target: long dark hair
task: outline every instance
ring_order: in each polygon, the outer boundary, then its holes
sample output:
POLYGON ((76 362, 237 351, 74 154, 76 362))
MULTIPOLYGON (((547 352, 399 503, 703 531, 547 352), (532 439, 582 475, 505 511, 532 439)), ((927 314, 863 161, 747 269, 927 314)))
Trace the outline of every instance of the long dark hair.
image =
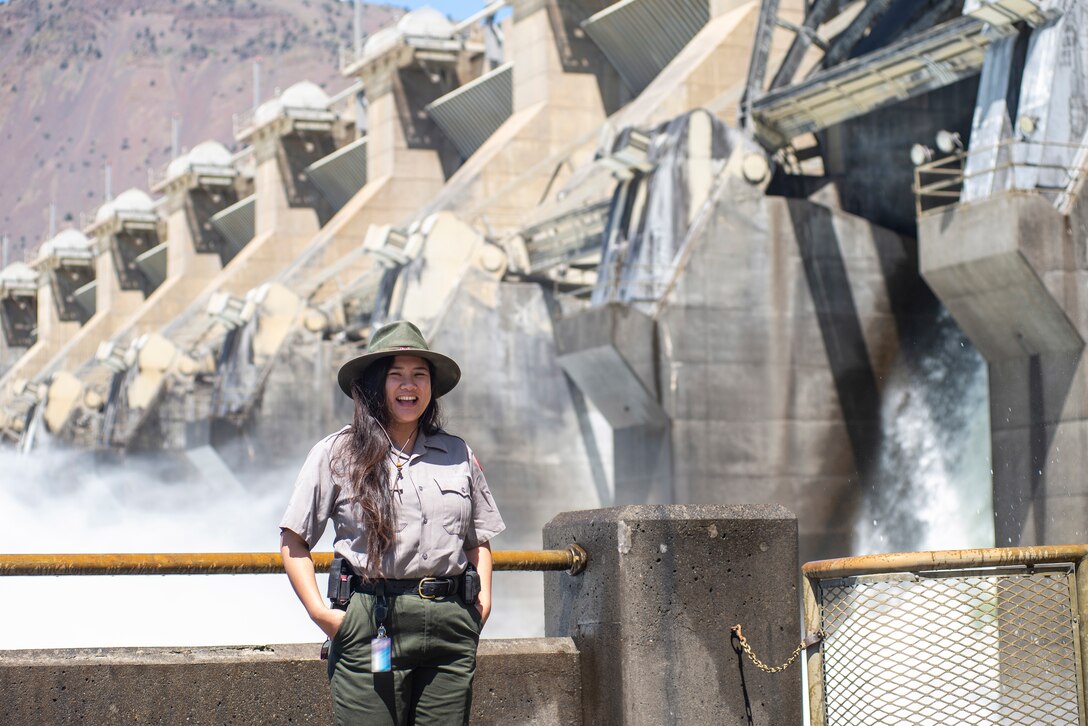
MULTIPOLYGON (((390 441, 387 436, 390 415, 385 402, 385 380, 395 357, 389 355, 374 362, 352 384, 352 395, 355 406, 352 426, 342 434, 347 438, 331 461, 334 475, 348 479, 350 496, 361 512, 368 566, 362 576, 367 579, 383 578, 382 565, 384 557, 393 549, 396 535, 397 511, 389 479, 389 468, 386 462, 390 449, 390 441)), ((436 399, 432 397, 419 422, 419 430, 428 435, 441 432, 440 410, 436 399)), ((433 365, 427 362, 433 382, 433 365)))

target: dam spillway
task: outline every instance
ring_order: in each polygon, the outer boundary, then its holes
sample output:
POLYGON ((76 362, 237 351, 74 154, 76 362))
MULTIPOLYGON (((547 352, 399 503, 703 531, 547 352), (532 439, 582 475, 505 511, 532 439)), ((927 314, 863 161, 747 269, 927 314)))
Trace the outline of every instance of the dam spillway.
POLYGON ((336 368, 382 321, 410 317, 466 370, 464 382, 449 398, 449 428, 472 441, 512 527, 503 546, 538 546, 542 526, 561 510, 621 504, 754 502, 781 504, 797 511, 803 559, 857 552, 858 522, 902 522, 895 548, 918 548, 932 524, 898 510, 903 470, 937 455, 957 465, 929 467, 941 486, 983 480, 983 488, 960 500, 973 514, 992 483, 993 517, 963 545, 1069 541, 1081 530, 1083 494, 1072 476, 1083 395, 1079 236, 1083 115, 1072 99, 1084 91, 1083 43, 1070 31, 1083 9, 1079 2, 830 3, 697 1, 655 27, 653 0, 513 0, 505 19, 458 24, 432 11, 411 12, 343 57, 344 93, 331 93, 302 80, 235 120, 237 154, 212 139, 175 160, 147 190, 124 191, 81 230, 61 230, 28 265, 38 291, 31 304, 26 269, 6 269, 1 280, 5 372, 0 382, 3 439, 31 457, 70 449, 98 462, 158 458, 176 481, 225 477, 244 486, 284 486, 311 442, 339 427, 349 414, 332 381, 336 368), (911 145, 920 145, 921 163, 966 155, 964 181, 940 214, 919 217, 911 145), (897 432, 896 398, 906 389, 913 401, 961 400, 967 412, 931 402, 917 415, 929 431, 913 449, 897 432), (998 184, 996 166, 974 168, 994 148, 1008 148, 1014 171, 998 184), (638 34, 652 63, 632 66, 616 39, 638 34), (990 420, 989 445, 963 433, 979 415, 990 420), (998 301, 1010 278, 1031 305, 998 301), (958 140, 949 151, 928 149, 939 130, 958 140), (988 379, 988 397, 956 396, 955 386, 976 392, 988 379), (974 217, 1022 235, 1004 240, 974 217), (922 375, 933 360, 952 375, 922 375), (1028 127, 1048 151, 1036 159, 1028 127))

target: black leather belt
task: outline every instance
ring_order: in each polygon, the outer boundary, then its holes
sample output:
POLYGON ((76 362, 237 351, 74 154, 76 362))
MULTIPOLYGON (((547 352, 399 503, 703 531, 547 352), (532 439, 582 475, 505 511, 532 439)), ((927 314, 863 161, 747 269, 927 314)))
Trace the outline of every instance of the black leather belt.
POLYGON ((391 579, 368 582, 353 583, 353 590, 364 593, 377 594, 384 584, 384 593, 390 595, 409 594, 415 594, 424 599, 432 599, 458 594, 461 577, 426 577, 419 579, 391 579))

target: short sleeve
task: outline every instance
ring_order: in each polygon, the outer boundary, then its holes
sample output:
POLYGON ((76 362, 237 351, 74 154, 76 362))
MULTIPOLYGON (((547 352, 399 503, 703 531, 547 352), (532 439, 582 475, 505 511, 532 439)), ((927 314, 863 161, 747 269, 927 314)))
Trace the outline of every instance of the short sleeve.
POLYGON ((333 509, 337 493, 332 477, 328 443, 327 439, 318 443, 310 452, 297 477, 291 497, 280 524, 280 528, 291 530, 300 536, 311 550, 322 536, 333 509))
POLYGON ((473 520, 464 542, 465 549, 472 549, 489 541, 504 530, 506 526, 499 512, 484 476, 482 468, 469 447, 468 454, 470 467, 473 520))

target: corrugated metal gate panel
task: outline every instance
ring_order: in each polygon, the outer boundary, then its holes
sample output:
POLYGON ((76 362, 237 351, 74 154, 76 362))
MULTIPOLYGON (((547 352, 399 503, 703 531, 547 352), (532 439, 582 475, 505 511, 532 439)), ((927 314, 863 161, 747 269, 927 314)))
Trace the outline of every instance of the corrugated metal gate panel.
POLYGON ((624 0, 588 18, 583 24, 586 31, 609 59, 633 94, 641 93, 657 75, 709 21, 709 0, 624 0))
POLYGON ((225 238, 234 250, 240 250, 253 238, 255 231, 255 195, 251 195, 211 216, 211 221, 225 238))
POLYGON ((308 175, 335 210, 340 210, 367 182, 366 137, 362 137, 315 162, 305 169, 308 175))
POLYGON ((512 64, 507 63, 432 102, 427 109, 433 119, 453 143, 464 158, 471 156, 512 114, 512 64))

